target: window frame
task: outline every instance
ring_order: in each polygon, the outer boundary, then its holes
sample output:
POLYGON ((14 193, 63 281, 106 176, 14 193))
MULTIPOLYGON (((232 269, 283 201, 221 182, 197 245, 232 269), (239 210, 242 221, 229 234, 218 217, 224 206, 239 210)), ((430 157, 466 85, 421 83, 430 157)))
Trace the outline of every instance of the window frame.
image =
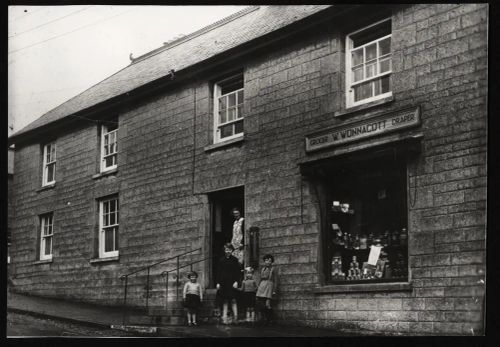
MULTIPOLYGON (((119 201, 118 196, 114 196, 99 200, 99 234, 98 238, 99 258, 103 258, 116 257, 119 255, 119 248, 115 245, 120 242, 116 242, 119 238, 119 201), (104 204, 112 202, 110 201, 115 201, 116 209, 114 212, 116 214, 115 219, 115 224, 105 225, 104 212, 104 204), (106 240, 105 233, 106 229, 113 229, 113 243, 114 243, 112 251, 106 251, 106 240)), ((111 214, 112 212, 108 213, 111 214)))
POLYGON ((40 251, 39 256, 39 260, 43 261, 44 260, 52 260, 53 256, 53 247, 54 237, 53 239, 54 231, 54 216, 53 211, 39 216, 40 224, 39 222, 40 227, 39 232, 40 236, 39 251, 40 251), (50 253, 46 255, 46 239, 50 239, 50 253), (45 234, 45 230, 49 227, 50 233, 45 234))
MULTIPOLYGON (((346 109, 365 104, 392 96, 392 27, 390 34, 381 36, 371 41, 359 46, 354 49, 352 36, 385 22, 391 22, 392 26, 392 20, 391 16, 359 29, 346 35, 345 44, 345 70, 346 105, 346 109), (378 42, 388 38, 391 38, 391 48, 389 54, 385 55, 389 57, 389 70, 382 73, 376 73, 372 76, 367 78, 365 77, 360 81, 352 82, 353 78, 352 66, 352 51, 377 43, 376 47, 377 51, 375 59, 376 63, 375 64, 376 72, 378 72, 380 57, 378 53, 378 42), (385 93, 380 94, 356 101, 354 101, 354 91, 353 87, 362 84, 377 81, 386 76, 389 76, 389 91, 385 93)), ((363 61, 362 65, 364 70, 363 76, 365 76, 366 63, 365 58, 365 54, 363 54, 363 61)))
POLYGON ((51 142, 47 143, 43 146, 43 154, 42 177, 42 187, 55 184, 56 180, 56 172, 57 152, 56 141, 51 142), (53 166, 53 179, 48 182, 48 171, 50 166, 53 166), (48 160, 48 154, 50 154, 50 163, 48 160), (52 148, 54 149, 53 158, 52 157, 52 148), (50 147, 50 153, 49 150, 49 145, 50 147))
POLYGON ((101 125, 101 135, 100 139, 101 144, 100 153, 100 172, 106 172, 117 168, 118 144, 118 118, 112 118, 111 122, 116 121, 116 128, 110 131, 107 130, 110 126, 105 123, 101 125), (107 135, 108 137, 111 133, 114 137, 114 152, 105 155, 105 140, 107 135), (106 165, 106 158, 114 156, 114 164, 109 166, 106 165))
MULTIPOLYGON (((244 136, 244 128, 242 132, 238 133, 222 138, 220 128, 231 124, 235 124, 240 121, 244 126, 244 104, 245 96, 244 77, 243 72, 229 77, 214 83, 214 94, 213 99, 214 103, 213 122, 213 135, 214 143, 222 143, 234 139, 240 138, 244 136), (236 108, 236 118, 230 121, 223 123, 219 123, 219 100, 223 97, 227 97, 232 94, 236 94, 235 110, 236 108), (234 80, 241 77, 243 83, 243 87, 238 89, 233 90, 225 94, 222 94, 222 85, 232 80, 234 80), (243 91, 243 99, 241 103, 238 103, 238 96, 240 91, 243 91), (238 112, 239 106, 240 104, 243 116, 238 117, 239 113, 238 112)), ((229 107, 225 108, 229 110, 229 107)))

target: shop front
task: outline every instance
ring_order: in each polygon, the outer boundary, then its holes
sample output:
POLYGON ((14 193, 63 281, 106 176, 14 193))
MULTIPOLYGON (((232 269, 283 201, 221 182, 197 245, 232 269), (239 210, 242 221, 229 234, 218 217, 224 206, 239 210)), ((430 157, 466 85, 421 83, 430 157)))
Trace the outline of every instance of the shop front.
POLYGON ((420 121, 419 107, 376 116, 351 124, 337 127, 306 137, 306 152, 312 157, 301 163, 302 174, 313 186, 319 203, 321 236, 318 262, 320 288, 339 289, 368 287, 393 289, 409 287, 410 278, 408 240, 410 231, 408 220, 408 206, 412 204, 413 197, 410 182, 411 168, 419 156, 421 135, 419 131, 420 121))

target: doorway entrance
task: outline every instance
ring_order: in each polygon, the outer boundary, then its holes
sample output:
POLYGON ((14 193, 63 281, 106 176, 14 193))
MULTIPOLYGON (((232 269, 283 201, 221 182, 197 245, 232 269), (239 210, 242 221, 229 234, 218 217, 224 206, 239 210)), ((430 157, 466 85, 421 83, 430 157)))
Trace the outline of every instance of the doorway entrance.
MULTIPOLYGON (((210 243, 212 260, 210 282, 210 287, 215 287, 215 280, 217 277, 217 268, 218 260, 224 256, 223 245, 228 242, 231 242, 232 236, 232 231, 234 220, 232 210, 235 206, 239 208, 242 217, 245 217, 244 208, 244 187, 242 186, 216 192, 209 194, 209 198, 211 210, 211 241, 210 243)), ((245 228, 243 225, 243 232, 245 228)))

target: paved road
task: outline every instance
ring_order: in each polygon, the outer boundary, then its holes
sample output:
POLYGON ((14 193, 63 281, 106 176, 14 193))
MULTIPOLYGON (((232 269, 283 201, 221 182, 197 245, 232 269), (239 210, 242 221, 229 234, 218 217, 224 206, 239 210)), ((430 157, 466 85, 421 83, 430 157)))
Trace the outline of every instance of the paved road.
POLYGON ((46 319, 23 314, 8 312, 7 317, 7 337, 44 337, 65 336, 72 337, 81 336, 104 337, 121 337, 132 336, 131 334, 121 331, 106 329, 100 329, 95 327, 79 325, 58 320, 46 319))

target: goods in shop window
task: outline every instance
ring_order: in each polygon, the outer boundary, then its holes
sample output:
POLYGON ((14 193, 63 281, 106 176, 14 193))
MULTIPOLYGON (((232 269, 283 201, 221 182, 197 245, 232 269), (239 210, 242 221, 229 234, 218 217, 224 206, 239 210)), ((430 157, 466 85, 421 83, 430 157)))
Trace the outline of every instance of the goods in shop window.
POLYGON ((407 229, 406 228, 402 228, 401 234, 400 237, 400 245, 403 246, 403 247, 407 245, 408 237, 407 233, 407 229))
POLYGON ((367 238, 366 234, 362 234, 359 239, 359 249, 367 249, 368 245, 367 247, 367 238))
POLYGON ((358 234, 356 234, 354 240, 353 239, 353 243, 352 247, 355 249, 360 249, 360 239, 358 234))
POLYGON ((368 234, 367 241, 367 246, 370 247, 373 245, 374 236, 373 232, 371 232, 368 234))
POLYGON ((383 247, 387 247, 389 244, 390 237, 389 232, 387 229, 383 234, 381 240, 382 245, 383 247))
POLYGON ((382 278, 383 276, 384 269, 385 265, 385 261, 379 260, 378 260, 376 265, 374 277, 377 278, 382 278))
POLYGON ((398 245, 400 245, 400 237, 399 232, 398 230, 394 230, 392 233, 392 235, 391 244, 395 246, 398 245))

